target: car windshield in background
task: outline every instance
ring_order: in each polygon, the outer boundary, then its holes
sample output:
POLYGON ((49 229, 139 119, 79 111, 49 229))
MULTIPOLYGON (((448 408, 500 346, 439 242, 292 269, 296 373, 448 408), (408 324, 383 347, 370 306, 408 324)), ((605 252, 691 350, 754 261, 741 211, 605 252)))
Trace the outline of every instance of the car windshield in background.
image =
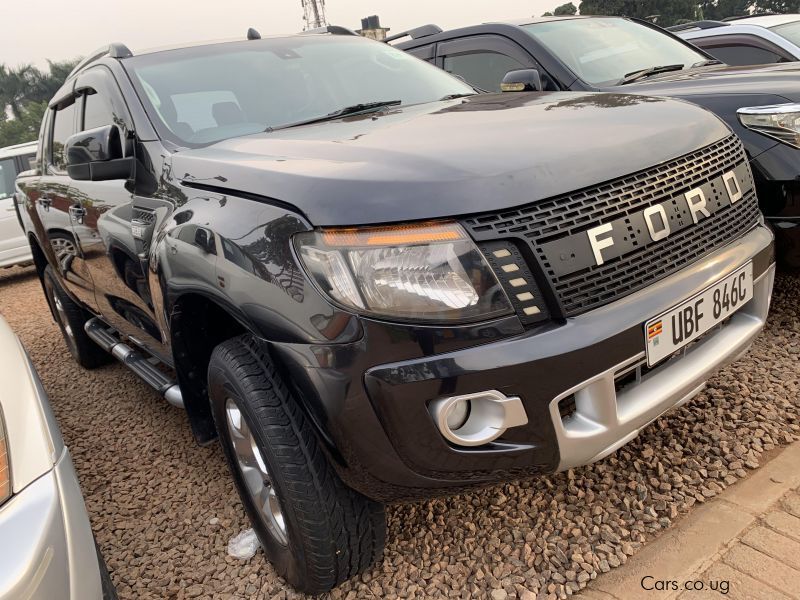
POLYGON ((772 27, 771 30, 788 40, 800 48, 800 20, 796 21, 772 27))
POLYGON ((655 67, 678 65, 688 68, 707 59, 707 58, 666 34, 623 18, 588 18, 549 21, 523 26, 528 33, 562 61, 585 82, 596 86, 619 84, 627 74, 655 67))
POLYGON ((475 93, 473 89, 443 71, 390 46, 356 37, 338 37, 310 35, 213 45, 147 54, 124 60, 140 93, 160 130, 166 129, 170 137, 189 145, 204 145, 232 137, 250 134, 318 118, 359 105, 388 102, 406 105, 432 102, 449 96, 475 93))

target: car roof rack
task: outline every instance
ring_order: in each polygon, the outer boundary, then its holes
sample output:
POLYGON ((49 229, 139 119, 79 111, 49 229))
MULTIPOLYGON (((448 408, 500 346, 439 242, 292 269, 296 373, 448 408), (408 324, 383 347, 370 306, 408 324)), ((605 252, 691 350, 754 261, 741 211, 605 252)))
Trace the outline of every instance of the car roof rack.
POLYGON ((312 29, 300 32, 300 35, 330 34, 335 35, 348 35, 357 36, 358 34, 354 31, 348 28, 336 25, 328 25, 326 26, 312 29))
POLYGON ((722 19, 724 22, 728 22, 757 17, 768 16, 777 16, 782 13, 768 12, 760 12, 751 14, 733 16, 722 19))
POLYGON ((435 24, 428 24, 399 33, 386 38, 383 41, 387 43, 400 39, 407 36, 413 39, 417 39, 441 33, 443 30, 435 24))
POLYGON ((703 20, 667 27, 666 29, 673 32, 682 31, 693 29, 699 29, 703 30, 729 26, 729 23, 713 20, 703 20))
POLYGON ((131 57, 133 54, 129 48, 124 44, 120 43, 113 43, 102 47, 91 53, 84 59, 77 64, 69 74, 68 78, 72 76, 81 70, 86 66, 96 61, 105 56, 118 59, 131 57))

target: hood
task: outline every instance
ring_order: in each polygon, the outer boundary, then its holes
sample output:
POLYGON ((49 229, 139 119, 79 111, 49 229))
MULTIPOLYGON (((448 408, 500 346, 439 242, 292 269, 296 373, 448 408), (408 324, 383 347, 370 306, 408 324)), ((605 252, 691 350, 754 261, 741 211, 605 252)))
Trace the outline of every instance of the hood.
POLYGON ((800 63, 787 63, 785 64, 749 66, 721 66, 705 67, 661 74, 631 84, 606 88, 607 91, 663 96, 690 97, 694 95, 720 94, 749 95, 775 95, 784 97, 786 102, 800 102, 800 63))
POLYGON ((315 226, 371 224, 448 217, 508 208, 570 192, 645 169, 693 151, 731 135, 723 123, 706 110, 680 101, 629 95, 561 92, 557 93, 482 95, 460 100, 397 108, 389 111, 226 140, 204 148, 183 150, 172 155, 172 172, 185 185, 232 193, 241 192, 291 204, 315 226))

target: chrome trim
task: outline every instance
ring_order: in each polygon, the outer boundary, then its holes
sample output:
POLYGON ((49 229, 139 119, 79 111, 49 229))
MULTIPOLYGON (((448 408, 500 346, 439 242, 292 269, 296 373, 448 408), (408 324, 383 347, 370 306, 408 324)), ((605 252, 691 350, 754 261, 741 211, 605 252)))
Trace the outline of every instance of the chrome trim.
POLYGON ((178 384, 174 384, 165 391, 163 395, 166 400, 171 405, 181 409, 185 408, 181 390, 178 384))
POLYGON ((551 401, 549 408, 557 439, 560 453, 559 471, 592 463, 607 456, 637 436, 640 431, 667 411, 688 401, 703 389, 706 381, 714 372, 737 359, 744 353, 763 328, 767 317, 775 274, 774 264, 754 282, 753 298, 732 315, 727 323, 701 338, 688 348, 642 377, 640 382, 627 386, 617 393, 614 381, 646 357, 643 352, 564 392, 551 401), (562 419, 558 402, 574 394, 576 411, 562 419))
POLYGON ((126 359, 133 355, 133 350, 124 343, 118 343, 111 348, 111 354, 118 360, 124 363, 126 359))
POLYGON ((429 410, 441 434, 453 444, 470 447, 479 446, 490 442, 501 436, 507 429, 527 424, 528 419, 520 397, 508 397, 495 389, 481 392, 439 399, 429 403, 429 410), (461 401, 470 402, 470 412, 465 423, 456 430, 451 429, 447 422, 450 411, 461 401))

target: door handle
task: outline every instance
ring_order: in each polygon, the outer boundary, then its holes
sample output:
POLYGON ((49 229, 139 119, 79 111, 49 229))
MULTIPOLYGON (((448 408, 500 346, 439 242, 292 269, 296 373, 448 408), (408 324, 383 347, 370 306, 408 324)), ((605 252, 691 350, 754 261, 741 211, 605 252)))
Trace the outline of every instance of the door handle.
POLYGON ((72 218, 79 224, 83 224, 84 218, 86 214, 86 209, 79 205, 74 205, 69 208, 69 213, 72 218))
POLYGON ((48 195, 42 194, 37 201, 41 205, 45 211, 49 211, 52 204, 52 199, 48 195))

